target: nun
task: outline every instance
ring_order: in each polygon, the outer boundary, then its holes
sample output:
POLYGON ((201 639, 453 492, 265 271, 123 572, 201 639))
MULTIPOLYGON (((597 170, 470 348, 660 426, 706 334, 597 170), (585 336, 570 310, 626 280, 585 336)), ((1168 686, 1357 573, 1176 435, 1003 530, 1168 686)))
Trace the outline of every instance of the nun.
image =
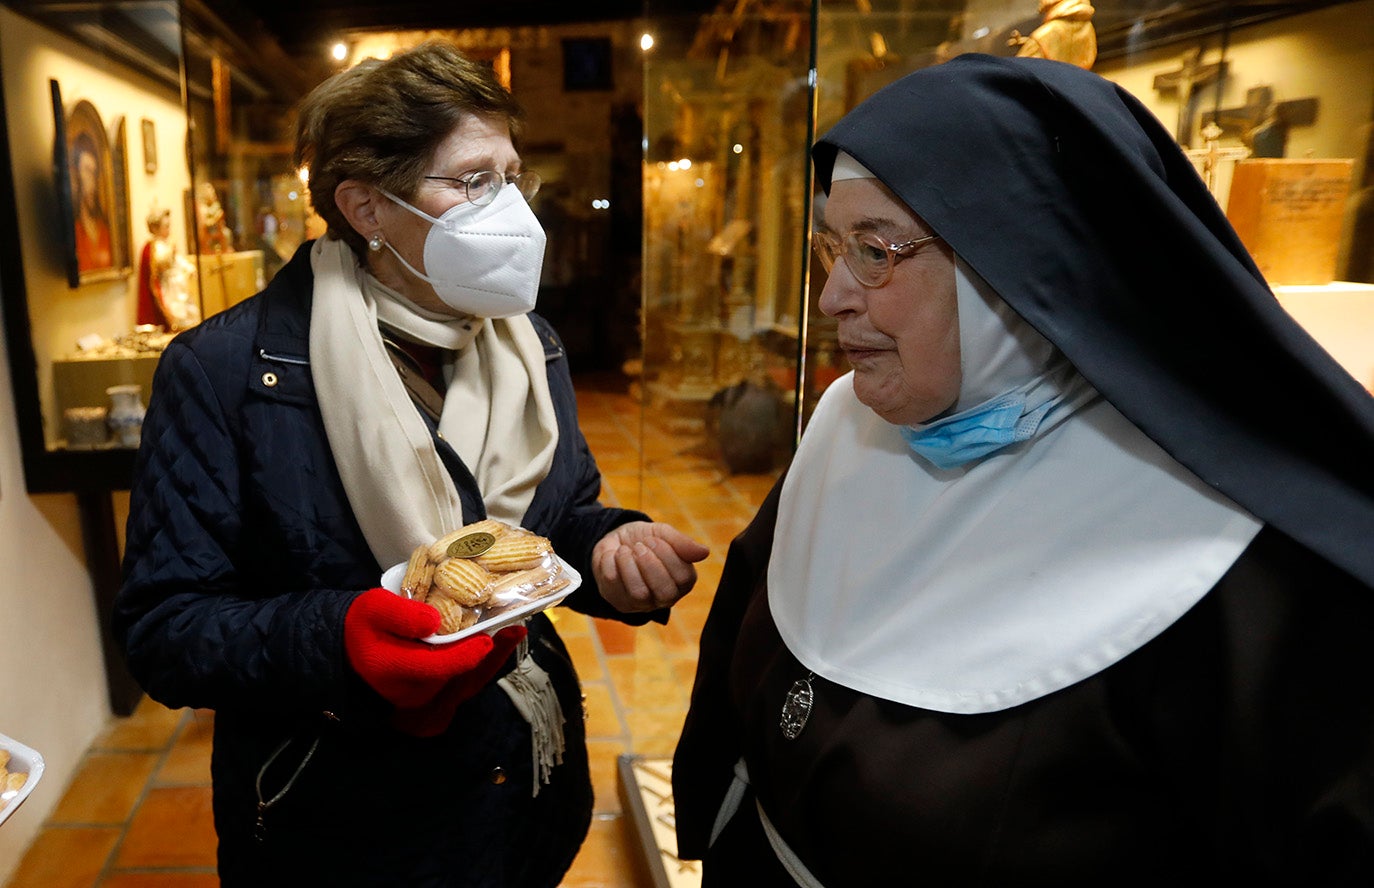
POLYGON ((701 643, 698 670, 673 772, 679 856, 704 860, 705 886, 752 885, 1374 885, 1374 407, 1374 399, 1286 315, 1186 157, 1145 106, 1106 79, 1061 62, 968 55, 906 76, 861 103, 814 146, 815 170, 829 197, 813 243, 829 275, 820 299, 852 369, 821 396, 789 469, 732 547, 701 643))

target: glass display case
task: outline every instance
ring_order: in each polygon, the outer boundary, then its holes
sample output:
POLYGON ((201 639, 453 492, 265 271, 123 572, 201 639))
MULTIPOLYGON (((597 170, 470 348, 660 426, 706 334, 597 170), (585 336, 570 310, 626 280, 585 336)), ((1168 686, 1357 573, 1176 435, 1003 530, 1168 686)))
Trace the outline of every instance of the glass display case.
POLYGON ((0 199, 0 223, 6 227, 0 275, 26 482, 30 492, 127 488, 142 410, 161 351, 172 335, 254 293, 305 235, 306 205, 290 160, 290 140, 281 130, 289 109, 311 82, 292 65, 269 58, 247 32, 193 2, 154 1, 72 4, 0 3, 0 61, 4 165, 12 185, 0 199))
POLYGON ((1134 94, 1177 135, 1286 308, 1365 386, 1374 390, 1374 146, 1374 2, 1154 3, 1147 0, 1021 0, 745 0, 720 4, 709 16, 674 17, 671 4, 647 3, 648 30, 660 41, 645 62, 644 383, 647 409, 668 409, 678 432, 723 455, 728 468, 760 465, 780 423, 789 439, 802 428, 817 394, 848 368, 835 347, 835 324, 815 309, 825 273, 809 259, 807 234, 823 215, 824 194, 813 184, 807 146, 864 98, 905 74, 967 52, 1048 56, 1094 70, 1134 94), (786 423, 778 420, 777 401, 785 405, 786 423))
MULTIPOLYGON (((645 61, 645 118, 643 308, 643 386, 646 410, 664 413, 671 430, 719 455, 731 472, 767 472, 782 465, 796 435, 795 404, 805 311, 800 299, 810 274, 805 221, 811 209, 807 147, 813 123, 812 44, 814 10, 807 3, 731 4, 703 17, 671 16, 671 3, 645 7, 654 46, 645 61)), ((818 338, 821 361, 831 361, 833 351, 818 338)))
POLYGON ((288 110, 314 81, 252 29, 194 0, 76 3, 0 2, 0 165, 9 186, 0 189, 0 292, 25 484, 30 493, 75 492, 81 518, 85 555, 98 608, 113 709, 127 715, 140 694, 109 637, 109 618, 120 579, 121 495, 130 486, 144 409, 161 351, 174 334, 254 293, 305 235, 306 210, 282 126, 290 123, 288 110))
POLYGON ((180 18, 176 3, 140 4, 135 10, 92 9, 62 26, 22 5, 0 4, 0 72, 3 76, 4 148, 11 183, 0 220, 7 228, 0 277, 27 484, 32 492, 114 486, 111 480, 127 476, 132 450, 121 446, 107 424, 110 402, 106 389, 124 385, 147 387, 163 334, 136 325, 139 272, 148 233, 142 221, 155 203, 177 199, 191 184, 184 150, 185 114, 182 99, 180 18))

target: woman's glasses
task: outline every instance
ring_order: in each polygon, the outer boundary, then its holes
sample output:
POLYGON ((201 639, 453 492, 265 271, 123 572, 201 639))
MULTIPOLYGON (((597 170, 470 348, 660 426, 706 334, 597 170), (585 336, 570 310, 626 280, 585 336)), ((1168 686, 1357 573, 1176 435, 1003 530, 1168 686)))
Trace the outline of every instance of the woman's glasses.
POLYGON ((812 244, 826 272, 830 273, 836 260, 842 256, 850 272, 861 285, 871 288, 882 287, 891 280, 895 263, 908 257, 924 244, 940 239, 938 235, 930 235, 899 244, 892 244, 872 232, 852 231, 842 237, 831 232, 821 230, 813 233, 812 244))
POLYGON ((480 207, 491 203, 504 185, 514 184, 527 202, 533 198, 542 184, 542 180, 538 173, 527 170, 509 178, 494 170, 475 172, 465 177, 426 176, 422 178, 447 182, 455 187, 462 186, 469 202, 480 207))

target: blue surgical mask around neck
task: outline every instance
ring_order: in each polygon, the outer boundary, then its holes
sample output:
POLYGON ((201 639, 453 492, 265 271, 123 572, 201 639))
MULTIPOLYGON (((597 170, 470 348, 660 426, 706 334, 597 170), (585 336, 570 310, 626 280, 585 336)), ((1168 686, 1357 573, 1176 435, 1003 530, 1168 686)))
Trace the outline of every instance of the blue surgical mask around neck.
POLYGON ((912 450, 938 468, 948 470, 969 464, 1036 435, 1048 417, 1061 405, 1070 410, 1081 403, 1083 393, 1092 391, 1082 379, 1064 361, 1018 387, 952 415, 928 424, 901 427, 902 435, 912 450))

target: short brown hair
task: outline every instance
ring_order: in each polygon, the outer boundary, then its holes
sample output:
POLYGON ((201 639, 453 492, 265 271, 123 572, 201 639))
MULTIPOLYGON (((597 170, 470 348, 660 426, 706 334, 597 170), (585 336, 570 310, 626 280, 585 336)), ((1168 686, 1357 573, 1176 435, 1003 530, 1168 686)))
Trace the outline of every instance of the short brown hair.
POLYGON ((351 227, 334 202, 334 192, 340 183, 351 178, 373 184, 407 200, 413 196, 436 150, 468 114, 505 120, 514 139, 523 115, 521 109, 488 66, 464 56, 450 41, 430 40, 385 60, 367 59, 319 84, 303 101, 297 122, 295 164, 309 168, 309 195, 316 212, 326 221, 330 235, 344 240, 360 257, 365 255, 366 238, 351 227))

